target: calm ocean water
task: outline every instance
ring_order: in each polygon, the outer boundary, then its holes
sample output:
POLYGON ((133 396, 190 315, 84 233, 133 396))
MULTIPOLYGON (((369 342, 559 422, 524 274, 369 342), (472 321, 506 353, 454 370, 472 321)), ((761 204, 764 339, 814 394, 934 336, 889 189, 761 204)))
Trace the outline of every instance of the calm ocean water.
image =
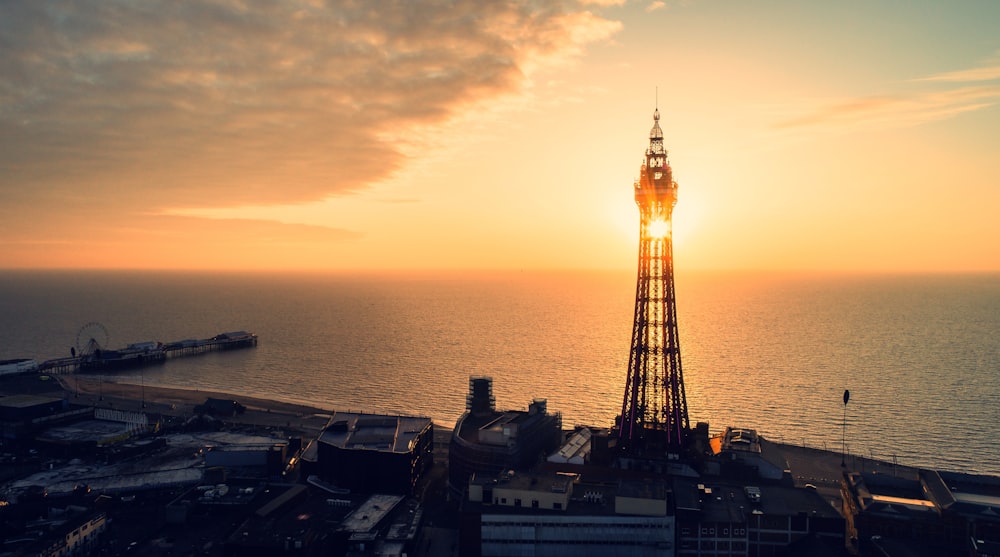
MULTIPOLYGON (((633 273, 363 274, 307 275, 4 271, 0 273, 0 359, 27 357, 43 360, 68 354, 80 328, 96 320, 108 330, 112 349, 137 341, 205 338, 225 331, 250 330, 260 334, 259 348, 170 360, 162 366, 116 375, 116 380, 302 401, 328 408, 426 415, 449 427, 464 410, 469 375, 492 375, 499 408, 525 408, 533 398, 547 398, 549 410, 562 412, 565 426, 581 423, 608 426, 620 409, 631 330, 635 278, 633 273)), ((679 320, 687 398, 692 421, 709 421, 713 433, 729 425, 755 428, 771 439, 840 450, 844 388, 853 394, 846 411, 848 451, 914 465, 1000 475, 1000 275, 853 275, 686 273, 677 277, 679 320)))

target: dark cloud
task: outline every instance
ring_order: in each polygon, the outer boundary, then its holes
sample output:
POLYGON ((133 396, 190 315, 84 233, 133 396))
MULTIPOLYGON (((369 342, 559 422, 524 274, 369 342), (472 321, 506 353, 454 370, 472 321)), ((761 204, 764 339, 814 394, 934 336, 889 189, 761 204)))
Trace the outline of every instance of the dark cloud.
POLYGON ((229 1, 179 2, 164 0, 51 2, 28 0, 0 4, 0 215, 31 207, 106 207, 132 214, 170 207, 203 207, 302 202, 358 190, 388 176, 406 162, 398 144, 414 126, 439 124, 474 102, 517 91, 523 82, 526 65, 539 58, 576 54, 585 43, 610 35, 618 26, 570 4, 535 2, 425 1, 229 1))

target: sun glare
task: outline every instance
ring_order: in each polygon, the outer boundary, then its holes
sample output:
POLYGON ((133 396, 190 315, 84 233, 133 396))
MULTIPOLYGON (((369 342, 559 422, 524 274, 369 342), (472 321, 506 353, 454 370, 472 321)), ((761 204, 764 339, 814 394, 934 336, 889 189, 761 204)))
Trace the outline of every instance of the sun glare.
POLYGON ((650 221, 647 228, 647 232, 650 237, 659 238, 663 238, 669 235, 671 230, 670 222, 663 219, 655 219, 650 221))

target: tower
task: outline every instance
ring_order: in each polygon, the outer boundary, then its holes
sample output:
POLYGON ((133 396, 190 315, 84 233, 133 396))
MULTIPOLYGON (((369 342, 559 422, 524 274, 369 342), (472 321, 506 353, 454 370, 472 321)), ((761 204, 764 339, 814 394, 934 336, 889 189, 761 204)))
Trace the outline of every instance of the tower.
POLYGON ((677 188, 663 143, 663 133, 659 123, 660 115, 657 107, 653 116, 654 121, 639 178, 634 182, 634 193, 640 216, 640 231, 635 309, 627 376, 621 414, 616 425, 619 449, 632 456, 657 457, 676 452, 685 441, 689 430, 689 421, 682 373, 678 332, 672 252, 672 212, 677 199, 677 188))

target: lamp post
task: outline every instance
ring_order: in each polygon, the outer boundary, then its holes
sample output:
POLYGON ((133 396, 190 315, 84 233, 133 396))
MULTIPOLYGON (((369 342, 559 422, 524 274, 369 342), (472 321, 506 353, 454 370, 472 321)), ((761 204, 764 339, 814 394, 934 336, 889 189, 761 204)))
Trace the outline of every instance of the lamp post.
POLYGON ((845 389, 843 396, 844 409, 843 416, 843 423, 842 446, 842 467, 846 467, 846 413, 847 405, 849 401, 850 397, 850 391, 845 389))

